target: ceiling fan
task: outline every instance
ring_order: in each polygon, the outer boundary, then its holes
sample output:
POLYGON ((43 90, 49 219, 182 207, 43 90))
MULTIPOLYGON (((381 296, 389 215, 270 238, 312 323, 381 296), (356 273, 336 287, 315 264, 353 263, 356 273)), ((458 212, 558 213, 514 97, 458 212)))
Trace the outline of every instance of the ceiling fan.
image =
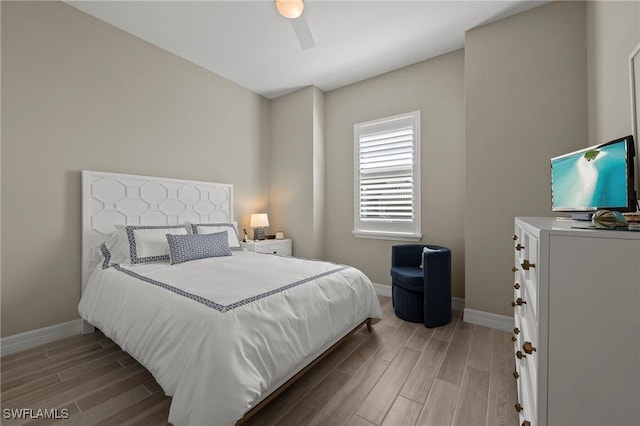
POLYGON ((304 4, 303 0, 275 0, 276 9, 281 16, 289 19, 302 49, 307 50, 312 48, 316 45, 307 22, 302 13, 304 9, 304 4))

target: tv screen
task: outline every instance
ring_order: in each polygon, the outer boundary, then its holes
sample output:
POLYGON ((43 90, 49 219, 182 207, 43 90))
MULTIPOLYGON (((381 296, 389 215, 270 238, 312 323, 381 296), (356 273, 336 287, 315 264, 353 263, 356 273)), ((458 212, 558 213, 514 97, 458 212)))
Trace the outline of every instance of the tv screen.
POLYGON ((635 149, 632 135, 606 143, 559 156, 551 159, 552 201, 552 210, 575 212, 603 209, 619 211, 636 211, 636 201, 634 179, 634 163, 635 149))

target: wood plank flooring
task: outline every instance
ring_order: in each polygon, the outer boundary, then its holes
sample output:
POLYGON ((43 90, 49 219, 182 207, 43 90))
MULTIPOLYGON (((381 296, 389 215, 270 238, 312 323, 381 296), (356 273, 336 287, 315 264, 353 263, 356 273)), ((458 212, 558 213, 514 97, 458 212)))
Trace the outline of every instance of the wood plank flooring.
MULTIPOLYGON (((252 426, 290 425, 415 426, 435 425, 516 425, 518 420, 514 407, 517 398, 511 340, 508 333, 462 322, 460 312, 455 312, 451 324, 434 329, 403 321, 394 316, 390 298, 380 297, 384 316, 371 333, 362 328, 246 424, 252 426)), ((100 332, 90 335, 73 337, 0 358, 1 405, 4 413, 6 409, 32 408, 35 416, 37 409, 58 409, 58 415, 69 414, 67 419, 0 419, 3 425, 166 425, 171 398, 167 397, 149 372, 100 332)))

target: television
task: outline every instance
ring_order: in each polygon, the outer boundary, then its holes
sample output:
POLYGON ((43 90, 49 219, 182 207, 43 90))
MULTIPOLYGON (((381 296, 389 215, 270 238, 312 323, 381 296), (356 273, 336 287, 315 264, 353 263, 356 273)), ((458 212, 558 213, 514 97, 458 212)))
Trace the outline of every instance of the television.
POLYGON ((602 209, 624 212, 636 211, 636 197, 634 167, 635 148, 633 136, 629 135, 609 142, 559 156, 551 159, 551 176, 552 210, 567 212, 590 212, 602 209))

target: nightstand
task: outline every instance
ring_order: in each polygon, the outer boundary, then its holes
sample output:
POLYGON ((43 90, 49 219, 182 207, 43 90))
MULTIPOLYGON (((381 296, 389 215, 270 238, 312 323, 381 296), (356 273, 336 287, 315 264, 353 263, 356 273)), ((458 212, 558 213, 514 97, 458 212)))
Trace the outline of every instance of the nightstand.
POLYGON ((278 240, 273 239, 269 240, 253 241, 245 242, 241 242, 241 248, 259 253, 271 254, 275 254, 283 256, 292 256, 292 240, 290 239, 278 240))

